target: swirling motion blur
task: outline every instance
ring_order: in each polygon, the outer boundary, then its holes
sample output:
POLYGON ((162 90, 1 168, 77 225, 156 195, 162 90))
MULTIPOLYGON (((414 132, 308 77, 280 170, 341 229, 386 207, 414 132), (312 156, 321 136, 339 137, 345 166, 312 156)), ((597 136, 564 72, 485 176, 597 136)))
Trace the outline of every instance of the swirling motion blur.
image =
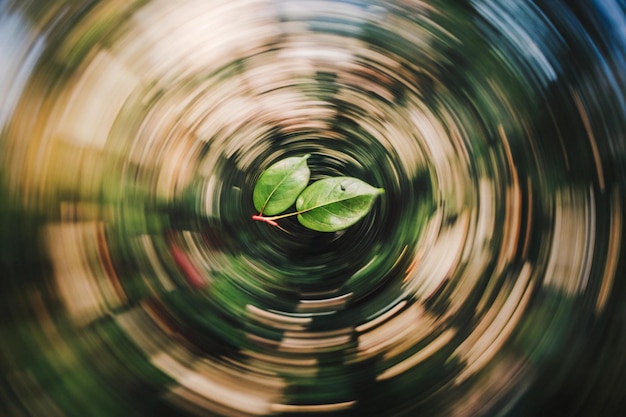
POLYGON ((1 255, 0 415, 12 416, 300 415, 445 416, 618 415, 626 408, 626 314, 623 249, 626 135, 626 13, 620 0, 565 1, 242 0, 24 1, 0 1, 0 93, 0 205, 1 255), (253 222, 252 190, 260 172, 279 159, 310 153, 311 180, 340 175, 355 177, 386 190, 367 217, 349 229, 334 233, 315 233, 286 218, 282 230, 253 222))

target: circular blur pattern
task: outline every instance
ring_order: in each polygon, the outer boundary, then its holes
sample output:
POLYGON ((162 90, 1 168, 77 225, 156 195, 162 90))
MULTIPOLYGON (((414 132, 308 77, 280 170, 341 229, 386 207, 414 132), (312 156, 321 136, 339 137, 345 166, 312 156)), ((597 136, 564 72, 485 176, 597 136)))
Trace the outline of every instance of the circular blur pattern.
POLYGON ((624 250, 626 173, 626 7, 621 0, 123 0, 0 0, 0 415, 9 417, 238 416, 623 416, 626 409, 626 254, 624 250), (334 233, 313 232, 291 218, 279 220, 280 228, 253 221, 252 190, 262 171, 283 158, 308 154, 312 180, 349 175, 385 190, 366 217, 350 228, 334 233))

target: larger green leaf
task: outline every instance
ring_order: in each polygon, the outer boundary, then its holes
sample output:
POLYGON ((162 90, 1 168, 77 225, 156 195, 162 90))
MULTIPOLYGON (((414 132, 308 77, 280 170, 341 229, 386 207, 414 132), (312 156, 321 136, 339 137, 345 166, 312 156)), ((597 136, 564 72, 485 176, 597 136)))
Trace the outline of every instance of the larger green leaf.
POLYGON ((271 215, 280 213, 292 206, 298 196, 307 185, 310 177, 310 171, 306 162, 310 155, 305 155, 301 157, 290 157, 282 160, 272 165, 263 172, 255 186, 253 193, 253 199, 254 205, 260 214, 271 215))
POLYGON ((296 208, 299 213, 297 218, 302 225, 312 230, 324 232, 332 232, 346 228, 354 224, 366 215, 371 208, 373 203, 378 195, 385 191, 381 188, 376 188, 356 178, 348 177, 334 177, 317 181, 305 189, 296 200, 296 208))

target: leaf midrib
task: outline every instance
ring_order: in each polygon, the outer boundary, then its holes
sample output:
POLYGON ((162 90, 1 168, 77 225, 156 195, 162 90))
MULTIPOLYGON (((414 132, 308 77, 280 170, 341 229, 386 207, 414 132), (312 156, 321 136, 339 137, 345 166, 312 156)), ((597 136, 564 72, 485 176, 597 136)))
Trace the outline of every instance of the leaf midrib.
POLYGON ((371 192, 366 194, 362 194, 337 200, 330 202, 318 205, 311 208, 299 211, 298 214, 302 214, 316 209, 322 208, 329 205, 334 204, 341 202, 350 200, 356 198, 366 196, 374 196, 371 192))
POLYGON ((288 172, 287 173, 281 180, 272 190, 270 194, 269 194, 262 207, 259 214, 262 214, 266 207, 268 203, 278 188, 288 179, 290 175, 296 171, 301 168, 301 162, 300 164, 296 166, 296 168, 288 172))

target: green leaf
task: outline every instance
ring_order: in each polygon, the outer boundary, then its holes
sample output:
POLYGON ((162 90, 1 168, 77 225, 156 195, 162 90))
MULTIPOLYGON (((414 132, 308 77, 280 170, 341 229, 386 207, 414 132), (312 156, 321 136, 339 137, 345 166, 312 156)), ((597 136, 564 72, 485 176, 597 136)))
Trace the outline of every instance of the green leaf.
POLYGON ((301 157, 290 157, 282 160, 272 165, 263 172, 256 184, 253 193, 253 199, 254 205, 260 214, 271 215, 280 213, 292 206, 298 196, 307 185, 310 177, 310 171, 306 162, 310 155, 307 154, 301 157))
POLYGON ((377 196, 385 191, 381 188, 376 188, 358 179, 350 177, 334 177, 317 181, 305 189, 296 200, 296 208, 299 213, 297 218, 302 225, 313 230, 323 232, 332 232, 346 228, 356 223, 368 213, 377 196))

